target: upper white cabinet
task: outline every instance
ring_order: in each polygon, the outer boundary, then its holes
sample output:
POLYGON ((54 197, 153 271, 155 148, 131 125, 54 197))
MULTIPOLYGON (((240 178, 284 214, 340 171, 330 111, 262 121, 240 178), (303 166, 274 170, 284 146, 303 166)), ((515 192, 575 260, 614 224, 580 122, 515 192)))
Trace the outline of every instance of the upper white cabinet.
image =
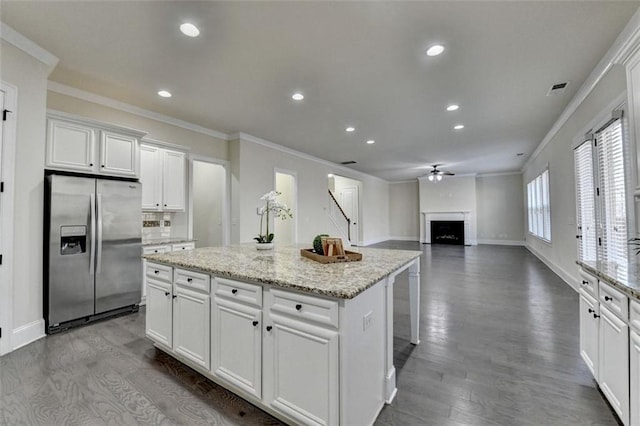
POLYGON ((141 174, 140 179, 143 185, 142 194, 142 207, 144 211, 184 211, 186 196, 186 153, 163 148, 153 145, 143 144, 140 149, 141 174))
POLYGON ((47 129, 46 167, 50 169, 65 170, 85 173, 136 178, 139 174, 139 140, 145 133, 134 130, 110 125, 58 112, 48 112, 47 129))

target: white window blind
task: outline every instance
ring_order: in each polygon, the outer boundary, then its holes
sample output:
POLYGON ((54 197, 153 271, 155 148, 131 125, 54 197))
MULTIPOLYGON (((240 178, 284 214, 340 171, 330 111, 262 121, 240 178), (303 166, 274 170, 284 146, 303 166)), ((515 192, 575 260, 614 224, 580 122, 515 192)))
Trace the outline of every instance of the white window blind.
POLYGON ((531 234, 550 242, 551 240, 551 233, 549 179, 549 172, 546 170, 527 184, 528 214, 528 229, 531 234))
POLYGON ((598 188, 596 194, 599 207, 599 235, 598 248, 599 260, 625 266, 628 260, 626 202, 624 162, 624 153, 622 137, 622 124, 620 119, 616 119, 596 133, 596 141, 598 168, 598 188))
POLYGON ((593 147, 592 141, 586 141, 574 150, 574 156, 576 179, 577 227, 578 260, 582 261, 597 261, 597 239, 594 180, 593 147))

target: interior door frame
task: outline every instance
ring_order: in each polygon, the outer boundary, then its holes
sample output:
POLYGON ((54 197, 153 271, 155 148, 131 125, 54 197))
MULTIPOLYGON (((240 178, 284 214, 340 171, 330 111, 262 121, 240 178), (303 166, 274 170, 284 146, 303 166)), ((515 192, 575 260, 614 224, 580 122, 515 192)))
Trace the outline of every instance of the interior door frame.
POLYGON ((298 223, 297 218, 299 201, 298 200, 298 179, 297 172, 292 170, 274 167, 273 180, 273 185, 274 191, 276 188, 276 176, 278 173, 292 176, 294 180, 294 205, 289 207, 291 208, 293 216, 290 220, 294 221, 293 222, 293 244, 297 244, 298 240, 298 223))
MULTIPOLYGON (((355 218, 353 217, 350 218, 352 222, 356 219, 355 227, 352 223, 351 226, 354 226, 357 233, 357 238, 353 238, 351 244, 354 245, 360 246, 364 245, 362 241, 361 223, 360 216, 361 216, 360 189, 359 185, 355 185, 341 188, 341 190, 354 188, 355 192, 355 196, 356 208, 355 218)), ((337 195, 338 201, 342 206, 344 208, 342 197, 339 191, 337 195)))
POLYGON ((0 268, 0 311, 0 327, 4 328, 0 342, 0 356, 13 350, 12 342, 13 324, 13 289, 14 285, 13 276, 13 248, 14 214, 13 210, 14 200, 15 156, 17 113, 17 97, 18 91, 17 87, 4 81, 0 80, 0 89, 4 94, 4 106, 0 106, 0 108, 11 111, 2 125, 2 141, 0 145, 2 166, 0 180, 4 181, 4 190, 0 207, 0 233, 2 237, 0 241, 0 253, 4 256, 0 268))
POLYGON ((225 180, 223 201, 222 214, 222 243, 224 247, 230 245, 231 229, 230 215, 231 197, 231 181, 230 162, 228 161, 196 154, 188 154, 188 174, 189 178, 188 189, 188 206, 189 210, 188 219, 188 235, 189 239, 193 239, 193 188, 194 172, 193 161, 198 161, 222 166, 225 171, 225 180))

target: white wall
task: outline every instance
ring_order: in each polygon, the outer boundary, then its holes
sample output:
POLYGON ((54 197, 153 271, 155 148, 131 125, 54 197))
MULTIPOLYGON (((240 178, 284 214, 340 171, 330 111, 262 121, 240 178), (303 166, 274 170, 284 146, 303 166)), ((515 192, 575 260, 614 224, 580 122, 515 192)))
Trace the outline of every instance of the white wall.
POLYGON ((524 218, 523 195, 522 174, 517 174, 486 176, 477 176, 476 181, 477 217, 478 242, 482 244, 524 244, 524 218))
POLYGON ((390 239, 420 241, 420 219, 421 215, 419 205, 419 185, 418 180, 408 182, 390 183, 389 196, 390 239))
POLYGON ((51 68, 4 41, 0 45, 3 58, 0 62, 0 78, 18 88, 18 108, 16 112, 17 136, 15 151, 15 165, 14 234, 13 249, 11 253, 7 253, 5 259, 13 262, 13 330, 40 321, 40 335, 44 330, 42 321, 43 287, 42 277, 43 273, 43 209, 45 138, 46 96, 47 78, 51 68))
MULTIPOLYGON (((469 240, 472 244, 477 244, 477 223, 476 200, 476 186, 475 177, 465 176, 447 176, 442 181, 435 183, 423 178, 419 179, 419 188, 420 212, 456 212, 467 211, 471 212, 469 220, 470 231, 469 240)), ((424 217, 421 213, 420 222, 420 235, 422 240, 424 236, 424 217)))
POLYGON ((605 109, 613 101, 626 90, 625 69, 620 65, 614 65, 545 147, 533 158, 528 161, 523 172, 523 194, 526 189, 526 184, 538 175, 548 166, 550 181, 551 237, 551 244, 528 235, 526 237, 527 246, 549 264, 555 272, 572 285, 577 286, 578 278, 578 267, 575 263, 577 258, 576 233, 576 225, 574 166, 572 146, 574 139, 582 132, 586 131, 585 127, 605 109))
POLYGON ((193 238, 196 239, 196 247, 200 247, 219 246, 223 244, 223 215, 224 195, 226 172, 222 165, 195 160, 192 162, 193 172, 193 238))

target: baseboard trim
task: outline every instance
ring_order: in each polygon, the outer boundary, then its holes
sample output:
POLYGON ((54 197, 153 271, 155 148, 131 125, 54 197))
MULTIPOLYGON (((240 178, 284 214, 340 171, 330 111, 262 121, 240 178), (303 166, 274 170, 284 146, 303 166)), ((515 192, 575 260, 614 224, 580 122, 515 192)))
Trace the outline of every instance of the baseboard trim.
POLYGON ((387 241, 391 238, 388 237, 382 237, 378 238, 369 240, 366 240, 362 242, 361 246, 366 247, 366 246, 375 244, 387 241))
POLYGON ((387 238, 389 239, 388 240, 407 241, 413 241, 417 242, 419 241, 419 237, 417 236, 391 236, 387 238))
POLYGON ((478 244, 483 245, 495 245, 516 246, 525 246, 525 242, 524 240, 520 241, 516 240, 486 240, 480 239, 479 241, 478 239, 478 244))
POLYGON ((546 265, 568 285, 577 292, 579 291, 579 287, 578 280, 565 270, 556 264, 546 257, 541 253, 526 243, 525 246, 526 248, 546 265))
POLYGON ((45 336, 45 322, 43 318, 21 326, 13 330, 12 335, 12 340, 13 350, 16 350, 45 336))

